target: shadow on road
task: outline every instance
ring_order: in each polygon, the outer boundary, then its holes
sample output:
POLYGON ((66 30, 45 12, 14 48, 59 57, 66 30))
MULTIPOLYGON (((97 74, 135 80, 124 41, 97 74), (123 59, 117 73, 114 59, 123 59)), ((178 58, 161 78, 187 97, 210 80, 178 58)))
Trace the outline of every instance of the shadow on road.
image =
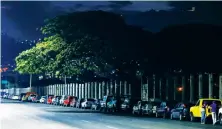
POLYGON ((0 103, 3 104, 21 104, 21 102, 17 101, 1 101, 0 103))

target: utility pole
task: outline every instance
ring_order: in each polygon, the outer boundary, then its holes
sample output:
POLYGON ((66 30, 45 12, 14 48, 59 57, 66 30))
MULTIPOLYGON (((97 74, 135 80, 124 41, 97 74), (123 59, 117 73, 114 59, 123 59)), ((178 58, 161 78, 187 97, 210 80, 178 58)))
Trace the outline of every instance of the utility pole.
POLYGON ((32 90, 32 74, 30 74, 30 93, 32 90))

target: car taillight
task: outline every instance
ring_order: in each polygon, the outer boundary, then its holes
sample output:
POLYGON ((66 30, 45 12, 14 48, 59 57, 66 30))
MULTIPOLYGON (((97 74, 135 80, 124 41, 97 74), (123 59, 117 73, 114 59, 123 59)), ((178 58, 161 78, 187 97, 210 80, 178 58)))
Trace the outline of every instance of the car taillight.
POLYGON ((184 103, 183 105, 184 109, 186 106, 184 103))

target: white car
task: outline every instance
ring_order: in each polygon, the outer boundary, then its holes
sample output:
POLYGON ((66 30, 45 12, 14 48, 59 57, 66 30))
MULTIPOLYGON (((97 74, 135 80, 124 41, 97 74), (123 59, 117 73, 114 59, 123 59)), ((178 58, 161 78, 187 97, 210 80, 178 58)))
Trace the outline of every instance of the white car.
POLYGON ((220 124, 222 124, 222 106, 219 110, 219 115, 218 113, 219 117, 220 124))
POLYGON ((19 98, 19 96, 17 95, 15 95, 13 96, 12 97, 13 100, 18 100, 19 98))
POLYGON ((94 99, 86 99, 85 101, 81 103, 81 107, 84 108, 91 108, 94 103, 95 105, 96 100, 94 99))
POLYGON ((64 99, 68 96, 66 95, 62 95, 61 99, 59 100, 59 104, 62 105, 64 104, 64 99))
POLYGON ((46 96, 41 96, 40 101, 40 103, 46 103, 46 96))

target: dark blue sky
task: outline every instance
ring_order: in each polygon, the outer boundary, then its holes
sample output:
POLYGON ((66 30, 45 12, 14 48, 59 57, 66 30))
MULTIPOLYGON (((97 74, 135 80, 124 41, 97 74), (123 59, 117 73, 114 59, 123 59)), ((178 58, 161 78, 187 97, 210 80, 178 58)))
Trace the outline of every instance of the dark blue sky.
POLYGON ((45 2, 41 1, 31 2, 24 1, 22 2, 18 1, 14 2, 10 1, 6 2, 2 2, 1 10, 2 14, 2 31, 15 38, 20 39, 32 39, 37 38, 38 33, 40 33, 35 30, 41 26, 42 26, 44 19, 54 16, 65 11, 76 11, 93 10, 97 9, 110 11, 112 10, 133 11, 137 12, 142 11, 147 11, 152 9, 157 10, 166 10, 170 9, 170 7, 167 2, 129 2, 125 1, 121 2, 110 2, 106 1, 92 2, 80 1, 58 2, 45 2))

